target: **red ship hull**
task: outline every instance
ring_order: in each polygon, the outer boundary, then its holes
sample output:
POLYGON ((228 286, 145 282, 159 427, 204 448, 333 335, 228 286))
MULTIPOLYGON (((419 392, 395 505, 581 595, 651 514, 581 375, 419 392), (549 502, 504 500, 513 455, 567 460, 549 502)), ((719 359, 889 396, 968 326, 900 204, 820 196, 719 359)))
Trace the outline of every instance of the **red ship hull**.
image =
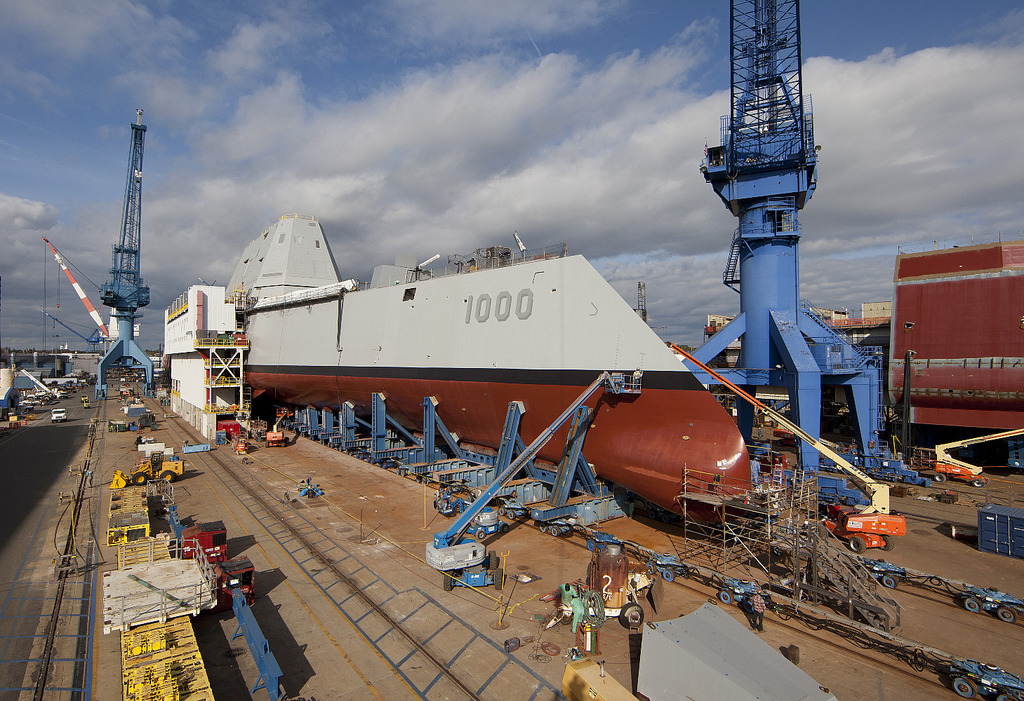
MULTIPOLYGON (((679 497, 684 485, 684 469, 693 479, 720 484, 724 488, 750 488, 750 465, 744 442, 730 416, 689 373, 683 372, 645 373, 640 395, 598 394, 587 403, 593 411, 583 453, 601 477, 624 487, 663 508, 682 514, 679 497)), ((424 376, 431 372, 416 368, 386 369, 325 369, 250 367, 245 374, 250 386, 276 400, 300 406, 339 408, 342 402, 353 402, 359 413, 368 414, 371 394, 382 391, 386 398, 389 413, 414 430, 422 426, 422 397, 436 397, 439 411, 447 427, 469 442, 497 448, 509 402, 521 401, 525 408, 519 433, 528 444, 562 412, 597 375, 589 371, 446 371, 444 377, 424 376)), ((539 455, 554 464, 560 460, 568 428, 563 428, 539 455)))

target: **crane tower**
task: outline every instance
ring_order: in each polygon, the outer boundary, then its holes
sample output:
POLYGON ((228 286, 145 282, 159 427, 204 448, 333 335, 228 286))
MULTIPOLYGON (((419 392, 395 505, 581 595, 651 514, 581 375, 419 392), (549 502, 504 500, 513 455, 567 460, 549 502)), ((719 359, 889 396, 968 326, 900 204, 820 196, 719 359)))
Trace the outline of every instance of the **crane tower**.
POLYGON ((138 109, 136 123, 131 124, 131 144, 126 181, 120 238, 113 247, 110 280, 101 287, 101 302, 112 309, 117 328, 116 339, 99 363, 96 390, 97 396, 106 396, 106 375, 112 367, 140 367, 144 370, 147 394, 153 388, 153 363, 134 339, 134 322, 141 316, 137 311, 150 303, 150 290, 143 282, 140 273, 141 251, 141 211, 144 138, 147 127, 141 123, 142 110, 138 109))
MULTIPOLYGON (((880 427, 880 355, 859 349, 802 303, 799 287, 799 243, 801 235, 798 213, 812 197, 816 184, 817 157, 809 98, 805 101, 802 88, 799 0, 733 0, 731 7, 731 112, 721 119, 721 145, 707 149, 701 172, 739 223, 733 237, 723 282, 740 293, 740 313, 694 354, 706 364, 737 339, 742 346, 737 367, 722 373, 754 395, 759 385, 786 388, 794 422, 814 438, 819 438, 822 386, 843 387, 860 448, 867 453, 876 446, 880 427)), ((739 426, 749 440, 752 431, 753 409, 740 404, 739 426)), ((816 467, 819 454, 810 443, 801 443, 803 464, 816 467)))

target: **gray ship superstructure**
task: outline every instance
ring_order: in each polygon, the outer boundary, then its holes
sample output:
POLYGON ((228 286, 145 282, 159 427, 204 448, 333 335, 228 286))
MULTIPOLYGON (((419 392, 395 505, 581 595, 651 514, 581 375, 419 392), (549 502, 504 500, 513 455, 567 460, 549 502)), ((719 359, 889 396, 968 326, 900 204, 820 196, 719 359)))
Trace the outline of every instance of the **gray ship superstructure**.
MULTIPOLYGON (((522 437, 529 443, 603 371, 643 372, 640 395, 599 395, 588 403, 594 411, 583 452, 598 474, 669 510, 681 512, 680 496, 686 479, 739 487, 750 483, 750 462, 735 422, 638 315, 581 255, 567 255, 564 246, 513 255, 509 248, 493 247, 450 263, 444 274, 423 270, 414 261, 377 267, 368 287, 342 278, 322 230, 316 219, 288 215, 248 245, 229 283, 229 289, 244 288, 247 299, 247 332, 251 347, 245 375, 255 394, 266 393, 281 403, 337 409, 346 401, 368 415, 372 393, 384 392, 389 412, 414 429, 420 429, 423 397, 434 396, 447 426, 467 442, 497 448, 509 401, 523 402, 522 437)), ((541 457, 556 463, 561 458, 561 443, 553 440, 541 457)))

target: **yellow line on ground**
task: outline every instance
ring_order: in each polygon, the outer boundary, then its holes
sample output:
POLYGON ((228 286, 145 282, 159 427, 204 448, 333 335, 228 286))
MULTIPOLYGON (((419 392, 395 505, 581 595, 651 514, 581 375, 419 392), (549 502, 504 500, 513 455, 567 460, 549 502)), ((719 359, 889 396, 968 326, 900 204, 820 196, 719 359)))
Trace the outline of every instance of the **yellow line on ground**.
MULTIPOLYGON (((296 599, 313 619, 363 683, 373 694, 378 699, 385 701, 374 685, 360 670, 339 642, 330 632, 322 621, 310 608, 285 577, 284 583, 296 599)), ((415 691, 402 676, 398 674, 397 670, 372 644, 370 640, 349 621, 347 617, 342 616, 353 630, 358 634, 377 655, 385 665, 391 669, 393 674, 400 680, 415 694, 415 691)), ((205 471, 202 478, 241 530, 242 525, 238 517, 213 487, 205 471)), ((273 564, 273 560, 257 540, 255 544, 260 550, 269 564, 273 564)), ((316 585, 316 583, 303 569, 303 573, 310 582, 316 585)), ((210 469, 204 458, 200 458, 206 468, 210 469)), ((269 535, 269 530, 262 523, 260 524, 269 535)))
MULTIPOLYGON (((331 510, 341 513, 359 524, 364 526, 368 524, 346 510, 330 501, 326 496, 315 497, 323 500, 331 510)), ((424 558, 408 550, 397 542, 374 530, 377 536, 421 563, 427 564, 424 558)), ((501 599, 490 595, 483 588, 465 584, 463 586, 476 591, 499 606, 503 603, 501 599)), ((295 478, 282 472, 278 469, 255 457, 246 455, 251 460, 257 462, 280 475, 286 479, 295 481, 295 478)), ((452 575, 442 571, 443 575, 455 579, 452 575)))

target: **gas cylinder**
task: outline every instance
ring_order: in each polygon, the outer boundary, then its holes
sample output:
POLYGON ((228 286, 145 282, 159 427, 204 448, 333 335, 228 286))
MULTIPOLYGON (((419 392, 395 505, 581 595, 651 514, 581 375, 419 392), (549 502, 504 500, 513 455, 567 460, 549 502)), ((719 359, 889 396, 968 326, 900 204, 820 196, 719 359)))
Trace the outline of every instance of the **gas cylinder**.
POLYGON ((619 544, 607 544, 604 549, 595 549, 588 570, 588 588, 601 594, 606 608, 621 609, 627 602, 627 584, 629 568, 629 560, 619 544))

